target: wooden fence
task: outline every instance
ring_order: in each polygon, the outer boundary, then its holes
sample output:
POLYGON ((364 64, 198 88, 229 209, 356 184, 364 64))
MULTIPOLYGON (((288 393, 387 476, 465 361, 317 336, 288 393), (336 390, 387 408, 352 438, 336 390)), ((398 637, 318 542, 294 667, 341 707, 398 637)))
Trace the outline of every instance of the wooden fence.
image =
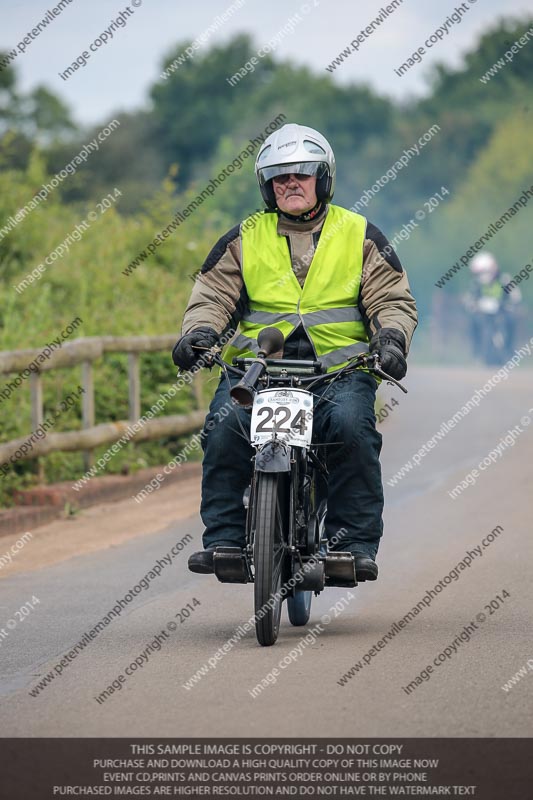
MULTIPOLYGON (((17 455, 17 459, 33 459, 58 451, 83 451, 86 469, 91 465, 93 450, 97 447, 118 441, 133 423, 138 422, 141 416, 141 391, 139 361, 141 353, 163 351, 169 352, 177 339, 174 334, 161 336, 99 337, 86 337, 65 343, 38 366, 38 371, 32 371, 29 377, 31 400, 31 422, 32 432, 37 430, 44 420, 43 409, 43 374, 52 370, 81 366, 82 404, 82 429, 68 432, 47 432, 46 436, 32 443, 33 447, 28 454, 17 455), (94 383, 93 378, 94 362, 107 353, 128 353, 129 419, 95 425, 94 383)), ((200 377, 195 376, 191 384, 196 400, 197 409, 186 415, 163 415, 145 421, 140 429, 131 435, 131 441, 151 440, 166 436, 187 434, 199 429, 203 422, 206 412, 202 407, 200 377)), ((0 374, 20 373, 27 369, 43 351, 37 350, 0 351, 0 374)), ((0 464, 4 463, 17 452, 31 434, 23 438, 0 444, 0 464)), ((16 401, 16 395, 4 402, 16 401)), ((16 391, 24 391, 22 384, 16 391)), ((169 373, 174 374, 171 366, 169 373)))

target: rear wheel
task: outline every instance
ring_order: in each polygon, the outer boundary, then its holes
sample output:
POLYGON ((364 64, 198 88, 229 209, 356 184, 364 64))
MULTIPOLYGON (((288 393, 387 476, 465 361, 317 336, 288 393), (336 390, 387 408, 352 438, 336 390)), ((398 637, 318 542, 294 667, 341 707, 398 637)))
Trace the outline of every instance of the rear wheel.
POLYGON ((263 647, 272 645, 277 641, 283 599, 280 594, 285 557, 285 552, 283 531, 287 523, 286 481, 288 477, 286 473, 260 473, 256 475, 255 506, 254 557, 254 595, 256 620, 255 624, 257 640, 263 647))
POLYGON ((313 591, 301 591, 296 590, 294 596, 287 599, 287 607, 289 619, 293 626, 301 626, 306 625, 310 616, 311 606, 313 591))
POLYGON ((488 366, 497 366, 504 363, 506 351, 506 330, 502 313, 494 315, 486 315, 482 318, 481 325, 481 352, 484 363, 488 366))
MULTIPOLYGON (((323 518, 325 514, 325 499, 320 505, 317 511, 314 511, 319 503, 320 476, 315 472, 304 479, 301 491, 301 501, 304 518, 307 522, 306 537, 300 540, 305 556, 313 556, 319 551, 320 545, 321 525, 323 528, 323 518)), ((310 618, 313 590, 295 590, 293 596, 287 599, 287 609, 290 623, 294 626, 303 626, 307 624, 310 618)), ((297 499, 293 497, 293 506, 298 505, 297 499)), ((301 467, 302 471, 307 468, 304 463, 301 467)), ((297 515, 295 508, 293 508, 293 516, 297 515)), ((293 485, 297 484, 295 479, 293 485)))

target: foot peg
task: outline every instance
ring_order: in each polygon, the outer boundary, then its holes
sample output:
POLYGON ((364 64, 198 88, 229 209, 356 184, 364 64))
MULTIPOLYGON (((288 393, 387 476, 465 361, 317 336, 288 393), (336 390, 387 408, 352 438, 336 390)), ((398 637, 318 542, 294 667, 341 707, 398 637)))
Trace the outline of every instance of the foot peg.
POLYGON ((220 546, 215 549, 213 560, 214 573, 220 582, 237 583, 246 583, 252 580, 247 561, 243 552, 240 547, 220 546))
POLYGON ((353 587, 357 586, 354 557, 350 552, 329 552, 325 560, 325 585, 328 587, 334 586, 341 587, 353 587))

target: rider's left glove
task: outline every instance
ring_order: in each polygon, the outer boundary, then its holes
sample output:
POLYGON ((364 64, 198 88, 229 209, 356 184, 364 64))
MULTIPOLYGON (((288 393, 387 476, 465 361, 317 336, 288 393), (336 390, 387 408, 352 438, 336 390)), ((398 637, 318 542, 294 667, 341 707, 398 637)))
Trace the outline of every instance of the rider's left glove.
POLYGON ((194 330, 180 338, 174 347, 172 353, 172 357, 174 364, 184 370, 190 370, 205 353, 205 350, 214 346, 218 343, 219 335, 211 327, 202 327, 194 330), (193 345, 196 347, 204 349, 194 349, 193 345))
POLYGON ((383 371, 397 380, 401 380, 405 375, 407 371, 407 364, 405 356, 406 352, 406 340, 403 332, 392 328, 382 328, 374 334, 370 341, 369 348, 371 353, 378 353, 383 371))

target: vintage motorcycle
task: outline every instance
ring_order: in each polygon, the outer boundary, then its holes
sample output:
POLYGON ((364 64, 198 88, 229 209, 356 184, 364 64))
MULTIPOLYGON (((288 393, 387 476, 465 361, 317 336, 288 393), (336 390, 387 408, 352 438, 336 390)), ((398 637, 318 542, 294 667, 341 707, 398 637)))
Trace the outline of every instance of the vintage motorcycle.
POLYGON ((509 333, 508 312, 502 307, 502 303, 496 297, 479 297, 476 310, 477 328, 479 337, 477 342, 479 354, 487 366, 497 366, 503 364, 508 357, 509 345, 509 333))
POLYGON ((468 315, 471 346, 474 356, 478 358, 487 366, 495 366, 502 365, 512 355, 515 325, 517 310, 517 301, 505 303, 502 298, 496 295, 468 292, 461 300, 468 315))
POLYGON ((212 348, 205 356, 207 365, 220 365, 230 386, 230 394, 236 404, 251 411, 249 439, 255 451, 251 483, 242 499, 246 508, 246 545, 243 551, 237 547, 217 547, 214 554, 214 572, 220 582, 254 583, 255 625, 257 640, 263 646, 274 645, 278 636, 283 600, 287 599, 289 621, 296 626, 305 625, 309 619, 313 592, 316 596, 327 586, 353 587, 357 585, 353 555, 348 552, 329 551, 324 529, 327 504, 327 470, 325 446, 313 443, 313 407, 323 399, 315 397, 312 390, 325 382, 332 382, 352 371, 363 368, 407 391, 401 384, 382 371, 377 354, 360 354, 339 370, 325 373, 319 361, 292 360, 268 357, 283 352, 284 338, 278 328, 264 328, 258 338, 259 351, 257 358, 234 358, 231 366, 222 360, 219 347, 212 348), (240 377, 240 381, 231 386, 231 375, 240 377))

